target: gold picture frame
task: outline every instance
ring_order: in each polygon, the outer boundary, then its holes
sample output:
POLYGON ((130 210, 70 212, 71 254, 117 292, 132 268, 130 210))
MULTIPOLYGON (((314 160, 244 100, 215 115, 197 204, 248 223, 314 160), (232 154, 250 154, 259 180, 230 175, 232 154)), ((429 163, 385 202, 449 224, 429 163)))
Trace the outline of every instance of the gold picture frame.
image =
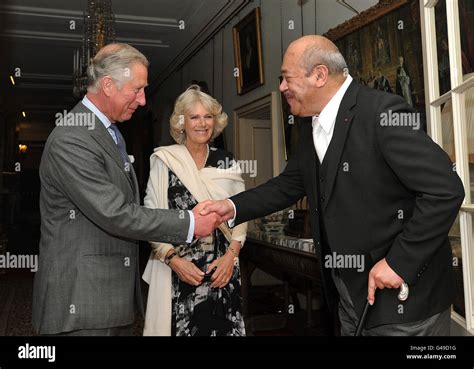
POLYGON ((374 6, 336 27, 328 31, 323 35, 334 42, 344 56, 351 76, 360 83, 369 87, 398 95, 404 98, 406 102, 421 114, 422 129, 426 130, 424 119, 425 115, 425 102, 424 79, 422 57, 422 44, 419 0, 381 0, 378 4, 374 6))
POLYGON ((379 3, 361 13, 336 27, 329 30, 323 35, 334 42, 376 21, 385 15, 390 13, 404 5, 408 4, 410 0, 380 0, 379 3))
POLYGON ((241 20, 237 25, 233 27, 233 38, 235 63, 237 71, 236 75, 237 91, 238 95, 243 95, 249 91, 264 84, 263 59, 261 28, 261 22, 260 24, 261 14, 260 7, 257 7, 241 20))

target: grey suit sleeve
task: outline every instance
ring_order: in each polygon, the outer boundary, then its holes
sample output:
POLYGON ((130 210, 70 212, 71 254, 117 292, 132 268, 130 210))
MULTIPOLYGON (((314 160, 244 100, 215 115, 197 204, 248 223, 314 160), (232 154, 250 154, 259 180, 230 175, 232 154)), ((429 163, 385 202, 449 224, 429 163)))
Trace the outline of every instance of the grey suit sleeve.
POLYGON ((52 140, 48 152, 49 171, 54 176, 53 180, 69 199, 84 215, 101 228, 113 235, 132 239, 172 243, 185 243, 190 223, 189 215, 186 211, 154 209, 148 209, 132 202, 127 202, 124 194, 106 172, 104 159, 94 151, 90 144, 78 137, 67 134, 52 140))

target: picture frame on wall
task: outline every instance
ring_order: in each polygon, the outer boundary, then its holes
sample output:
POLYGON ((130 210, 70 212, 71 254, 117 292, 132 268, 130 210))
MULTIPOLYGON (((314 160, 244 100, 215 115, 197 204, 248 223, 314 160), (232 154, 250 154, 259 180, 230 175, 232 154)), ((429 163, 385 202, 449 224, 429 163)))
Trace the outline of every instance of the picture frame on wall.
POLYGON ((346 59, 350 75, 361 84, 387 92, 397 94, 404 98, 406 102, 420 113, 422 129, 426 130, 424 119, 426 110, 425 105, 424 77, 423 72, 421 33, 419 0, 381 0, 379 3, 324 34, 328 38, 334 42, 346 59))
POLYGON ((261 28, 261 14, 260 7, 257 7, 240 21, 237 25, 233 27, 233 40, 235 64, 238 71, 236 76, 237 90, 238 95, 242 95, 255 88, 264 84, 263 59, 261 28))

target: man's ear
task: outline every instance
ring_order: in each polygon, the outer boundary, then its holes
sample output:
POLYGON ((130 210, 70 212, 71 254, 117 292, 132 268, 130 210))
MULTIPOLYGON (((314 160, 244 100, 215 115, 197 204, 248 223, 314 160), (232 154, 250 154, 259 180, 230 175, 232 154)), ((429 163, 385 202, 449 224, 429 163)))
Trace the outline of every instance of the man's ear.
POLYGON ((115 85, 113 80, 110 76, 106 76, 104 77, 103 77, 100 83, 100 86, 104 94, 108 97, 109 97, 112 95, 114 88, 115 90, 115 85))
POLYGON ((322 87, 327 83, 329 74, 329 70, 328 70, 327 66, 323 65, 319 64, 321 65, 317 65, 313 68, 311 76, 314 78, 314 81, 317 87, 322 87))

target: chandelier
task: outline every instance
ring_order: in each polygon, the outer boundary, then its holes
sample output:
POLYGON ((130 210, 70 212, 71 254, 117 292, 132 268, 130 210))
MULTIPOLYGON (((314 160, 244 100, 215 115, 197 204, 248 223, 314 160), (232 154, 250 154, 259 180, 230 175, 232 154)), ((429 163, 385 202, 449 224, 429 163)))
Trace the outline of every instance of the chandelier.
POLYGON ((101 48, 108 44, 115 42, 115 22, 114 15, 112 11, 112 0, 88 0, 87 9, 84 13, 84 30, 82 43, 82 47, 75 50, 73 61, 73 95, 77 98, 81 98, 86 94, 88 84, 87 69, 91 62, 91 60, 101 48))

